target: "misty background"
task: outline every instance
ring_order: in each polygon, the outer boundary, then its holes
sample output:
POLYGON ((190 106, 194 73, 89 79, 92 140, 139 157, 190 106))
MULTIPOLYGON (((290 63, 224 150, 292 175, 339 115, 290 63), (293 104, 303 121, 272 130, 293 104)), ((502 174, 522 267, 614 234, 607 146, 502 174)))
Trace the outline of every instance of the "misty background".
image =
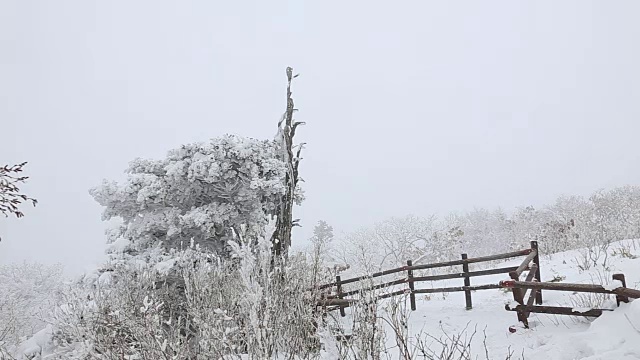
POLYGON ((24 207, 25 219, 0 219, 0 264, 30 260, 48 263, 62 262, 72 274, 91 267, 102 258, 105 241, 100 209, 87 192, 105 178, 122 180, 127 163, 137 157, 163 158, 170 148, 230 133, 259 138, 272 138, 285 105, 286 65, 301 73, 293 88, 299 119, 308 123, 298 131, 297 140, 308 142, 301 168, 307 200, 294 212, 304 226, 294 232, 294 247, 307 241, 317 220, 324 219, 340 234, 391 216, 441 214, 480 207, 512 209, 518 206, 550 204, 560 194, 586 195, 599 188, 640 183, 638 140, 640 113, 640 3, 633 1, 527 1, 390 2, 386 1, 232 1, 38 1, 0 0, 0 165, 28 161, 25 174, 32 178, 21 189, 41 202, 36 208, 24 207))

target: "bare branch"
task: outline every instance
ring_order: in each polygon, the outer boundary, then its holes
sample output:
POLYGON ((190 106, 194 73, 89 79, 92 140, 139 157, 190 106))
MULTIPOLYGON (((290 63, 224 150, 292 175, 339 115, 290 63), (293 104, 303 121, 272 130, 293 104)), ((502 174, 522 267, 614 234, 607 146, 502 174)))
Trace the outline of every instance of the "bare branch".
POLYGON ((18 206, 25 202, 31 202, 34 207, 37 203, 37 200, 21 193, 18 184, 25 183, 28 177, 18 175, 23 171, 23 167, 28 163, 24 162, 19 164, 11 166, 6 165, 0 168, 0 212, 6 217, 12 214, 19 218, 24 216, 23 212, 19 210, 18 206))

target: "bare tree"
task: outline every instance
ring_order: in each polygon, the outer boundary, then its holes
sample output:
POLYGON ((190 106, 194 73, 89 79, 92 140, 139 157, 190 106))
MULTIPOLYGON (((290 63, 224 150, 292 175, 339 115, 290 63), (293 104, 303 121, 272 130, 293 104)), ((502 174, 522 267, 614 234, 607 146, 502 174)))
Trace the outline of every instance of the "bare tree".
POLYGON ((28 179, 28 177, 19 175, 23 171, 23 167, 28 163, 24 162, 19 164, 11 166, 7 165, 0 167, 0 212, 7 217, 12 214, 19 218, 25 215, 18 208, 19 205, 24 202, 31 202, 34 206, 37 204, 37 200, 21 193, 18 184, 23 183, 28 179))

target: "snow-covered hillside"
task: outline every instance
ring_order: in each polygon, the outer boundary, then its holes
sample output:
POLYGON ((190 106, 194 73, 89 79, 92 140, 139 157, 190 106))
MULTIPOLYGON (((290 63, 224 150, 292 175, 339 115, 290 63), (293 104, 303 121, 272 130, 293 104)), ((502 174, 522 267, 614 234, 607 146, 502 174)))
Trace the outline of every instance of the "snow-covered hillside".
MULTIPOLYGON (((513 301, 512 294, 501 289, 473 291, 473 310, 465 310, 464 292, 422 295, 417 297, 417 310, 409 313, 409 334, 413 337, 420 336, 426 340, 434 352, 438 353, 442 346, 437 340, 462 334, 462 343, 476 331, 471 344, 472 358, 505 359, 512 352, 512 359, 640 359, 640 300, 616 307, 615 296, 553 291, 543 291, 544 305, 580 308, 608 308, 616 311, 606 312, 598 319, 558 315, 531 314, 529 320, 531 329, 526 329, 517 322, 516 313, 504 310, 504 305, 513 301)), ((634 254, 640 254, 640 241, 628 240, 612 244, 606 269, 599 265, 583 271, 578 266, 582 251, 576 250, 541 257, 542 281, 560 281, 569 283, 608 284, 613 273, 625 273, 628 288, 640 288, 640 258, 635 258, 634 254)), ((509 278, 504 274, 472 278, 472 285, 495 283, 509 278)), ((397 354, 397 348, 391 327, 385 323, 386 348, 396 347, 390 352, 397 354)), ((462 279, 433 282, 433 287, 462 286, 462 279)), ((352 318, 351 309, 347 309, 347 317, 341 320, 348 332, 352 318)), ((514 259, 503 264, 507 266, 518 265, 522 259, 514 259)), ((328 348, 327 358, 338 355, 328 348)), ((424 288, 428 284, 422 283, 415 288, 424 288)), ((385 299, 387 307, 390 301, 385 299)))

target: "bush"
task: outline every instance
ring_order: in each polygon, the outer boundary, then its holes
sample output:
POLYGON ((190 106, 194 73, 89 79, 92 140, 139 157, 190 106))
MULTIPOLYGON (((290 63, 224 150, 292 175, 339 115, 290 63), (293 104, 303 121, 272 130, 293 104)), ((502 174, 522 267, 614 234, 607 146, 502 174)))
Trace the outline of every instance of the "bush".
POLYGON ((316 293, 308 290, 313 288, 311 266, 303 256, 292 256, 287 262, 273 258, 270 241, 262 240, 253 246, 230 243, 233 259, 225 259, 191 249, 160 256, 139 267, 132 266, 133 261, 124 262, 114 267, 108 276, 103 275, 96 281, 77 286, 67 294, 64 304, 53 320, 58 326, 55 338, 60 345, 58 355, 69 359, 98 353, 103 359, 121 359, 123 354, 132 359, 169 359, 182 358, 201 359, 236 358, 243 354, 256 359, 264 359, 276 356, 308 358, 320 350, 315 309, 316 293), (173 262, 173 267, 163 273, 166 264, 173 262))

